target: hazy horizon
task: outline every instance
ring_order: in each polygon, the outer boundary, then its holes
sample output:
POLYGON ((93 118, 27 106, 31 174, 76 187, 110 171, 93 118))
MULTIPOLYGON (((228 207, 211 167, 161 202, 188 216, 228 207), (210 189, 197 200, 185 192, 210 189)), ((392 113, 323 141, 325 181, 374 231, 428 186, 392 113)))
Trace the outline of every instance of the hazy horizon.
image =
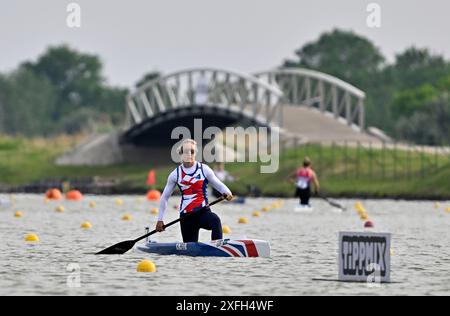
POLYGON ((450 29, 450 19, 446 17, 450 4, 439 0, 421 1, 391 1, 385 0, 371 1, 347 0, 338 2, 320 0, 312 2, 301 0, 261 1, 251 0, 241 1, 233 0, 218 2, 203 0, 182 1, 178 0, 158 1, 131 0, 126 3, 113 3, 103 0, 90 1, 84 0, 72 1, 44 0, 37 2, 19 0, 1 5, 0 18, 0 37, 2 50, 0 60, 0 72, 4 73, 12 70, 25 60, 35 60, 47 47, 65 43, 80 51, 100 55, 104 64, 104 75, 110 84, 131 87, 147 72, 157 70, 166 73, 187 68, 205 66, 222 68, 245 72, 254 72, 278 66, 286 59, 295 57, 294 52, 306 43, 317 39, 321 33, 337 28, 352 31, 371 40, 381 51, 391 63, 396 55, 411 46, 427 47, 434 53, 450 58, 450 43, 445 31, 450 29), (369 28, 366 24, 366 6, 373 1, 381 5, 381 28, 369 28), (81 28, 69 28, 66 24, 66 6, 74 1, 81 6, 81 28))

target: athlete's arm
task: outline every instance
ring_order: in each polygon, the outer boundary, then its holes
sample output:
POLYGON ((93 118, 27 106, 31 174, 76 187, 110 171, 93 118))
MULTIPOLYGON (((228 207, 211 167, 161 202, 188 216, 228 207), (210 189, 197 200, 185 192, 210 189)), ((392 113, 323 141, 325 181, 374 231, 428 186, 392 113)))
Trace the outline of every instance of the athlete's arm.
POLYGON ((160 201, 158 216, 158 221, 156 226, 156 230, 159 231, 163 231, 164 222, 163 221, 165 210, 166 212, 169 197, 171 196, 176 185, 177 177, 176 171, 174 171, 168 176, 167 183, 161 196, 160 201))
POLYGON ((204 164, 202 164, 204 174, 206 178, 217 191, 224 195, 227 200, 231 200, 233 197, 232 193, 228 187, 222 182, 217 178, 212 169, 208 166, 204 164))
POLYGON ((287 177, 287 181, 291 183, 294 183, 297 176, 297 172, 291 174, 287 177))
POLYGON ((320 184, 317 177, 316 173, 313 171, 312 175, 313 175, 312 179, 314 186, 314 187, 316 194, 319 194, 320 190, 320 184))

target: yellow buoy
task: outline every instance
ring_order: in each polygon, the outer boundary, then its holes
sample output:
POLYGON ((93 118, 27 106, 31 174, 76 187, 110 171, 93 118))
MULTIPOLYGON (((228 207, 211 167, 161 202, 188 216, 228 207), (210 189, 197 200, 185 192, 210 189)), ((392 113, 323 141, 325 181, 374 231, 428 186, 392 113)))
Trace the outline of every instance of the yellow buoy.
POLYGON ((439 209, 440 207, 440 205, 437 201, 434 205, 435 210, 436 209, 439 209))
POLYGON ((393 248, 390 248, 390 255, 393 256, 394 256, 394 252, 393 248))
POLYGON ((23 213, 20 211, 16 211, 14 215, 16 218, 20 218, 23 217, 23 213))
POLYGON ((229 226, 224 225, 222 228, 223 234, 230 234, 231 232, 231 230, 229 226))
POLYGON ((96 202, 95 201, 91 201, 89 204, 90 209, 91 208, 95 208, 96 206, 96 202))
POLYGON ((450 207, 447 207, 446 210, 447 213, 450 213, 450 207))
POLYGON ((25 236, 25 241, 28 242, 39 242, 39 237, 35 234, 29 234, 25 236))
POLYGON ((156 215, 158 214, 158 209, 154 207, 154 208, 151 209, 151 214, 156 215))
POLYGON ((123 216, 122 219, 124 221, 130 221, 132 219, 131 215, 127 214, 123 216))
POLYGON ((239 218, 238 223, 241 224, 247 224, 248 223, 248 219, 244 217, 240 217, 242 218, 239 218))
POLYGON ((355 205, 355 207, 358 213, 360 212, 363 213, 367 211, 365 209, 360 202, 356 202, 355 205))
POLYGON ((55 209, 55 211, 59 213, 63 213, 65 210, 66 209, 62 206, 57 206, 55 209))
POLYGON ((156 266, 152 261, 148 260, 144 260, 140 262, 137 267, 137 272, 153 273, 156 272, 156 266))
POLYGON ((364 213, 366 214, 361 214, 360 216, 361 220, 365 220, 365 221, 369 219, 369 218, 368 214, 364 213))
POLYGON ((81 224, 81 228, 85 229, 89 229, 92 228, 92 224, 89 222, 85 222, 81 224))
POLYGON ((263 207, 262 210, 263 212, 267 212, 271 209, 268 207, 263 207))
POLYGON ((121 199, 119 198, 115 200, 115 204, 118 206, 122 206, 124 203, 125 202, 121 199))
POLYGON ((260 216, 260 212, 256 211, 255 210, 252 214, 253 217, 259 217, 260 216))
POLYGON ((47 204, 51 201, 46 197, 45 199, 44 197, 44 203, 47 204))

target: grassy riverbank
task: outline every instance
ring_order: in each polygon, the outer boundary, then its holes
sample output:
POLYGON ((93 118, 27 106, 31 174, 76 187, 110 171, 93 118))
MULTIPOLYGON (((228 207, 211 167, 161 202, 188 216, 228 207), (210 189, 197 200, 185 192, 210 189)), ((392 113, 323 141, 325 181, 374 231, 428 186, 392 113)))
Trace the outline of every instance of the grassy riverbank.
MULTIPOLYGON (((247 185, 255 185, 267 196, 292 196, 294 189, 286 180, 287 176, 296 169, 305 155, 310 156, 313 160, 322 185, 322 192, 328 196, 388 198, 433 199, 450 199, 450 156, 409 150, 377 149, 354 147, 308 145, 300 148, 287 150, 281 155, 278 173, 270 174, 260 174, 260 164, 252 163, 236 163, 228 164, 227 169, 240 180, 229 185, 236 192, 244 195, 247 191, 247 185)), ((37 139, 33 140, 0 136, 0 187, 15 187, 48 179, 74 179, 85 177, 95 177, 118 180, 114 192, 144 192, 148 189, 145 184, 148 171, 153 166, 119 165, 103 167, 79 167, 57 166, 53 164, 54 159, 80 141, 80 137, 61 137, 53 139, 37 139)), ((168 173, 173 169, 173 165, 155 168, 158 188, 163 189, 168 173)))

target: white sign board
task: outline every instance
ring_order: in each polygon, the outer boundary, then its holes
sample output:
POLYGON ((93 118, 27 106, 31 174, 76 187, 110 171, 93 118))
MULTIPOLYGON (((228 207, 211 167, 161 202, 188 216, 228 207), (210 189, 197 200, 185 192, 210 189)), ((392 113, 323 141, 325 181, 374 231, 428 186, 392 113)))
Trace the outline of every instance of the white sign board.
POLYGON ((347 232, 346 232, 339 232, 339 280, 344 281, 359 281, 379 283, 382 282, 390 282, 390 259, 391 237, 390 233, 347 232))

